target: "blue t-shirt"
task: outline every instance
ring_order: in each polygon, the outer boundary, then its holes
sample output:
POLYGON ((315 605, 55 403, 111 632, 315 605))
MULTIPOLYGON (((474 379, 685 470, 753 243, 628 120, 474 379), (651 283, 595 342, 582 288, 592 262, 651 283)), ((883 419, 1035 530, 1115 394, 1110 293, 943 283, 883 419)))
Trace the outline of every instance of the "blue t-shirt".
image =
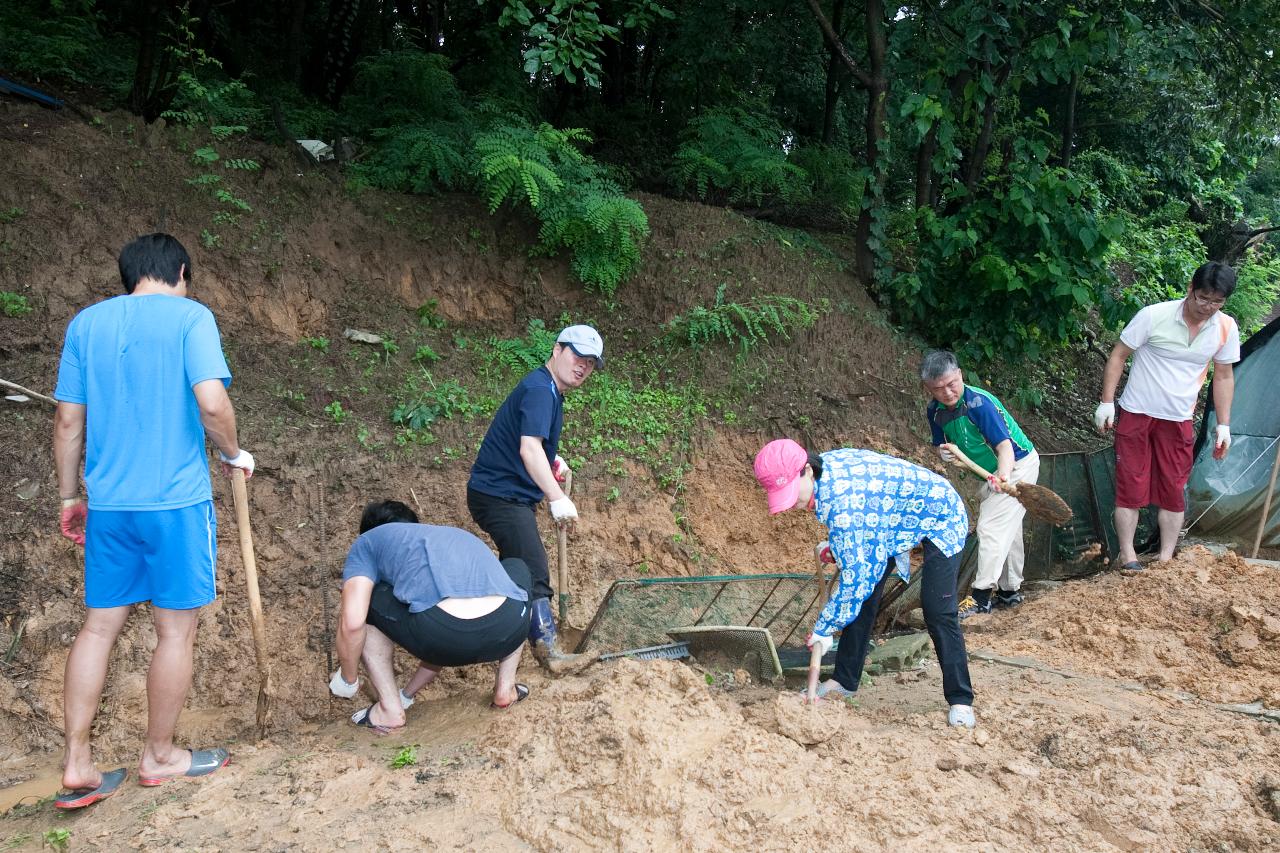
POLYGON ((359 536, 350 549, 343 569, 343 581, 358 576, 390 584, 395 597, 415 613, 430 609, 446 598, 469 598, 497 595, 520 601, 528 601, 528 594, 511 579, 493 552, 476 536, 459 528, 411 523, 387 523, 374 528, 359 536))
POLYGON ((563 400, 548 369, 544 365, 527 375, 510 394, 499 409, 483 441, 470 475, 468 486, 476 491, 499 498, 530 503, 539 503, 545 495, 530 477, 519 454, 521 436, 540 437, 549 464, 556 458, 563 421, 563 400))
POLYGON ((90 510, 163 510, 190 506, 212 498, 204 431, 192 386, 205 380, 220 379, 229 386, 230 377, 214 316, 204 305, 184 297, 152 294, 118 296, 85 308, 72 319, 66 333, 54 397, 61 401, 86 405, 85 480, 90 510))

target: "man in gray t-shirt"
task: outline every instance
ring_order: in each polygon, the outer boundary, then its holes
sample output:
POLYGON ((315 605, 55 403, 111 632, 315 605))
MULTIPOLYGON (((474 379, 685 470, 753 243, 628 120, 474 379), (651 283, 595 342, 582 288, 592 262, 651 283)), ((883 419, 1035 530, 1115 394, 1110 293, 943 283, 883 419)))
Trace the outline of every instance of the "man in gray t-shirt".
POLYGON ((499 560, 478 537, 457 528, 419 524, 415 513, 400 501, 369 503, 362 517, 359 537, 351 548, 344 566, 340 622, 337 643, 340 666, 330 679, 330 691, 343 698, 353 698, 359 688, 358 667, 362 660, 380 701, 352 715, 352 722, 384 732, 403 726, 412 695, 432 681, 442 667, 499 661, 493 700, 494 707, 506 707, 528 695, 528 687, 513 681, 530 621, 529 592, 531 574, 521 559, 499 560), (421 663, 403 692, 397 688, 392 661, 396 645, 416 656, 421 663))

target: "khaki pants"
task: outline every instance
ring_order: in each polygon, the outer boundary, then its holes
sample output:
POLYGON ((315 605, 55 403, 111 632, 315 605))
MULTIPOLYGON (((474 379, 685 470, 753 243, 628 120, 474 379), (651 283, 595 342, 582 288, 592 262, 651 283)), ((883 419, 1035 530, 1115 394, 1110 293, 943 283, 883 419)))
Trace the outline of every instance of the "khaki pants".
MULTIPOLYGON (((982 497, 976 529, 979 540, 978 567, 972 588, 990 590, 998 585, 1001 590, 1008 592, 1019 590, 1022 582, 1025 560, 1023 534, 1024 507, 1013 497, 993 490, 984 484, 981 490, 982 497)), ((1010 482, 1037 483, 1039 469, 1039 456, 1034 450, 1013 466, 1010 482)))

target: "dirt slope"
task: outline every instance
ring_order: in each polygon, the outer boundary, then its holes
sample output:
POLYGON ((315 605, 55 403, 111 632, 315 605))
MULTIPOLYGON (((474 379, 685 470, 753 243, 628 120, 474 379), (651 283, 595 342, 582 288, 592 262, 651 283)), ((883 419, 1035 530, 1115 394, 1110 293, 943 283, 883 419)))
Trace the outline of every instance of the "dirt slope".
MULTIPOLYGON (((738 421, 690 436, 688 473, 677 495, 634 464, 621 475, 588 457, 575 494, 585 521, 573 544, 572 622, 582 626, 615 578, 805 568, 819 527, 807 518, 766 519, 749 464, 761 441, 787 433, 816 446, 859 445, 929 461, 912 370, 919 348, 896 337, 833 259, 721 210, 645 197, 655 236, 642 268, 612 309, 568 282, 563 263, 527 257, 528 229, 461 198, 417 199, 349 193, 328 173, 300 174, 277 152, 248 148, 267 168, 237 185, 254 210, 235 226, 214 226, 215 204, 187 183, 193 139, 131 126, 129 116, 107 115, 99 127, 0 100, 0 211, 22 210, 0 224, 0 288, 27 294, 34 313, 0 320, 0 377, 51 391, 63 327, 76 309, 117 292, 113 255, 133 235, 162 227, 178 235, 196 255, 194 294, 217 313, 236 380, 232 390, 245 443, 260 459, 252 490, 258 559, 279 694, 267 740, 252 735, 256 682, 229 491, 217 481, 220 601, 203 611, 195 683, 179 735, 189 744, 231 743, 235 763, 205 784, 128 790, 84 815, 57 817, 45 803, 0 818, 0 838, 33 848, 46 828, 71 828, 74 848, 398 849, 410 844, 467 849, 749 849, 842 848, 1267 849, 1280 843, 1272 810, 1278 742, 1274 726, 1164 693, 1130 691, 1104 676, 1198 689, 1177 656, 1192 653, 1225 696, 1274 699, 1275 590, 1230 562, 1189 570, 1180 584, 1209 571, 1203 598, 1176 636, 1157 580, 1123 612, 1099 623, 1091 644, 1062 627, 1096 601, 1069 588, 978 627, 974 644, 1035 657, 1088 676, 1074 679, 999 666, 975 665, 982 730, 977 736, 944 729, 936 669, 871 686, 854 706, 797 707, 792 696, 679 665, 622 663, 556 684, 525 668, 535 694, 507 715, 485 712, 486 667, 448 673, 423 696, 404 732, 381 740, 342 721, 357 706, 327 697, 326 603, 363 502, 390 495, 419 501, 430 520, 469 527, 461 489, 484 420, 461 417, 439 424, 434 445, 398 445, 388 420, 415 345, 436 348, 435 381, 475 368, 459 338, 518 335, 529 318, 593 320, 617 349, 651 347, 661 323, 725 288, 732 299, 779 291, 834 306, 816 325, 742 370, 729 358, 691 366, 733 398, 738 421), (385 360, 340 338, 348 326, 394 335, 402 352, 385 360), (1108 627, 1169 643, 1163 655, 1125 657, 1106 641, 1108 627), (1223 583, 1242 614, 1228 633, 1210 596, 1223 583), (423 331, 413 312, 433 298, 448 328, 423 331), (403 744, 420 744, 417 766, 392 771, 389 757, 403 744), (201 247, 204 230, 219 231, 220 247, 201 247), (339 424, 325 408, 337 401, 350 416, 339 424), (327 352, 302 339, 328 337, 327 352)), ((48 409, 0 402, 0 790, 34 802, 56 784, 62 667, 81 615, 79 552, 56 534, 48 409)), ((153 639, 145 617, 135 617, 117 648, 94 737, 104 761, 132 764, 144 719, 143 670, 153 639)))

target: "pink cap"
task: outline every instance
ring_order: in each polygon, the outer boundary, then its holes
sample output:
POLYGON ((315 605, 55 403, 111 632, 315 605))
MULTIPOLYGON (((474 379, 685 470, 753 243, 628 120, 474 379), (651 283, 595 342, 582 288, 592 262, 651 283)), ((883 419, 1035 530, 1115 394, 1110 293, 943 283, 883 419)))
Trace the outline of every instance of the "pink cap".
POLYGON ((798 494, 798 478, 808 461, 807 451, 795 441, 788 439, 777 439, 766 444, 755 457, 754 472, 757 479, 766 492, 769 514, 776 514, 795 506, 798 494))

